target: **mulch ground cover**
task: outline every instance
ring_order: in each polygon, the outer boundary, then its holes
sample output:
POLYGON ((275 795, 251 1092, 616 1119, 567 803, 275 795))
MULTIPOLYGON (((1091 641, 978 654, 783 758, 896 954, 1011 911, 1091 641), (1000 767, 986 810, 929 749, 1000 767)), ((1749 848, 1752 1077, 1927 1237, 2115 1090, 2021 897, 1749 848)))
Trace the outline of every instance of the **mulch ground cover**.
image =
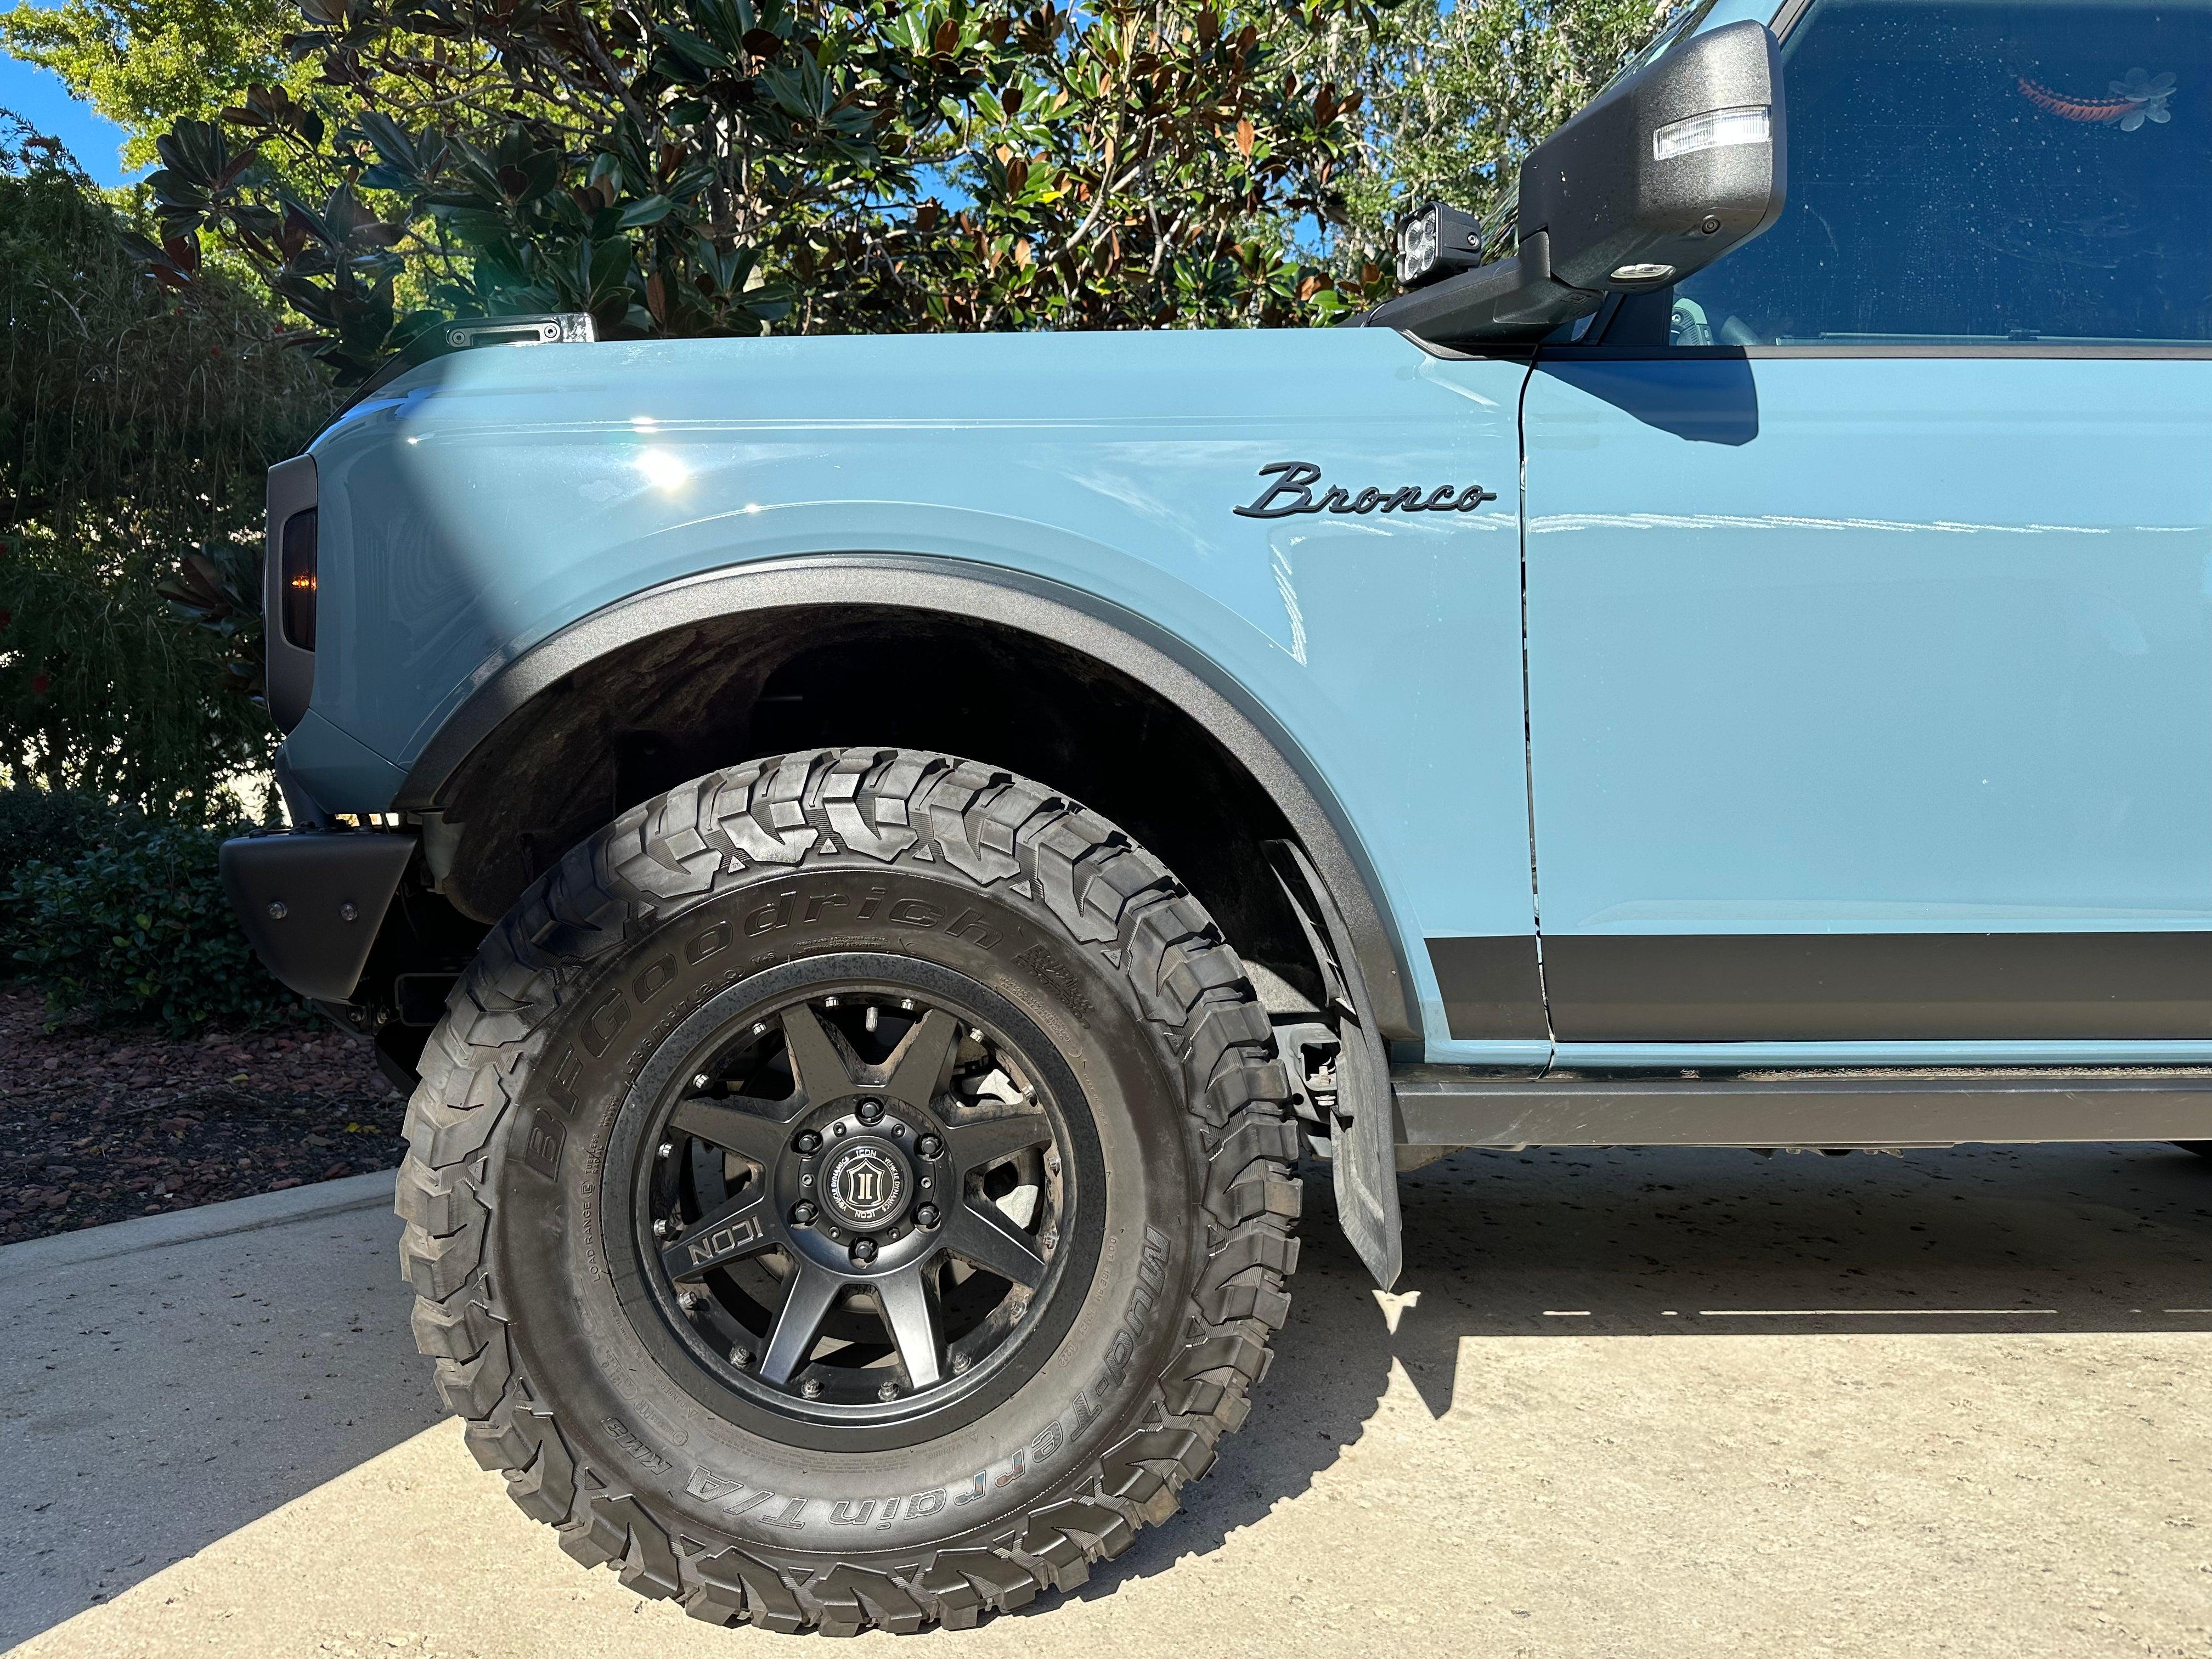
POLYGON ((49 1034, 42 998, 27 987, 0 983, 0 1244, 382 1169, 399 1164, 404 1098, 377 1072, 368 1042, 329 1025, 268 1032, 216 1032, 183 1042, 144 1030, 94 1030, 66 1023, 49 1034))

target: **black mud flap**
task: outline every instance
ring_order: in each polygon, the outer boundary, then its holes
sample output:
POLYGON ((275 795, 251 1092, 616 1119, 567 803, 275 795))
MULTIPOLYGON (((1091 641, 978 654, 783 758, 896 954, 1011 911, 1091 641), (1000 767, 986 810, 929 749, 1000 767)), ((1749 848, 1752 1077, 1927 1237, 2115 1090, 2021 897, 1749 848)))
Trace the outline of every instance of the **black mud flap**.
POLYGON ((1279 840, 1267 844, 1278 878, 1304 930, 1324 981, 1325 1014, 1338 1039, 1333 1169, 1339 1219, 1346 1237, 1382 1290, 1392 1289, 1402 1267, 1392 1091, 1387 1049, 1376 1030, 1363 981, 1352 957, 1334 943, 1349 936, 1344 921, 1302 848, 1279 840))

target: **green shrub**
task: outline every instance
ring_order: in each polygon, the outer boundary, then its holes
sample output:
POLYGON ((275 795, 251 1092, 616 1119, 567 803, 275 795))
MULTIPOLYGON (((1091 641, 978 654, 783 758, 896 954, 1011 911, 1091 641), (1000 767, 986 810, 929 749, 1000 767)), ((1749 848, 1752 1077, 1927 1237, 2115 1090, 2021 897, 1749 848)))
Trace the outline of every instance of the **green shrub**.
POLYGON ((72 863, 88 848, 113 836, 143 828, 144 818, 137 810, 93 793, 53 790, 24 784, 0 789, 0 981, 15 976, 14 957, 20 933, 10 894, 15 874, 33 861, 72 863))
POLYGON ((115 835, 143 828, 144 816, 136 809, 99 795, 25 785, 0 790, 0 881, 30 860, 69 861, 88 847, 115 835))
POLYGON ((11 919, 14 968, 45 992, 52 1016, 82 1009, 100 1023, 151 1023, 173 1036, 192 1036, 210 1025, 272 1024, 301 1019, 304 1005, 266 973, 240 933, 221 886, 218 866, 219 844, 239 829, 173 823, 126 825, 119 817, 107 832, 55 859, 52 854, 20 865, 0 902, 0 912, 11 919))

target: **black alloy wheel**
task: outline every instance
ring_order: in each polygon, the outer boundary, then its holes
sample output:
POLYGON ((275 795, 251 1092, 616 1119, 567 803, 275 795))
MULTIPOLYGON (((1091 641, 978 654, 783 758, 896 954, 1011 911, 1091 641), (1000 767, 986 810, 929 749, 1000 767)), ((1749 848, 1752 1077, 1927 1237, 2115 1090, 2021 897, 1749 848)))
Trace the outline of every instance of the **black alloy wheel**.
POLYGON ((937 1416, 985 1387, 1046 1320, 1080 1200, 1079 1161, 1043 1073, 969 1004, 951 1007, 896 984, 840 982, 786 1000, 710 1016, 704 1045, 672 1036, 671 1048, 703 1047, 705 1057, 676 1056, 675 1075, 634 1155, 635 1234, 658 1315, 716 1383, 772 1410, 826 1425, 902 1425, 927 1435, 937 1416))

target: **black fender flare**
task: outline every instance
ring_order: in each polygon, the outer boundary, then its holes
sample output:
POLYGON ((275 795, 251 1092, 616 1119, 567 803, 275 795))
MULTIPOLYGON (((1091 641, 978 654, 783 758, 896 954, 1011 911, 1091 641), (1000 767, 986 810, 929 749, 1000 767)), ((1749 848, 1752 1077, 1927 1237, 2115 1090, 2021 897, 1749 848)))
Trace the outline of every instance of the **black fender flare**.
POLYGON ((1340 963, 1357 972, 1381 1039, 1418 1042, 1421 1028, 1398 933, 1371 863, 1342 805, 1295 740, 1236 679, 1186 642, 1133 612, 1077 589, 1016 571, 929 556, 887 552, 797 556, 708 571, 643 590, 587 615, 517 655, 489 678, 446 720, 418 755, 393 805, 398 811, 437 812, 471 757, 533 697, 574 671, 658 634, 731 613, 842 604, 913 609, 987 620, 1079 652, 1168 696, 1220 742, 1273 801, 1310 856, 1346 936, 1333 940, 1340 963))

